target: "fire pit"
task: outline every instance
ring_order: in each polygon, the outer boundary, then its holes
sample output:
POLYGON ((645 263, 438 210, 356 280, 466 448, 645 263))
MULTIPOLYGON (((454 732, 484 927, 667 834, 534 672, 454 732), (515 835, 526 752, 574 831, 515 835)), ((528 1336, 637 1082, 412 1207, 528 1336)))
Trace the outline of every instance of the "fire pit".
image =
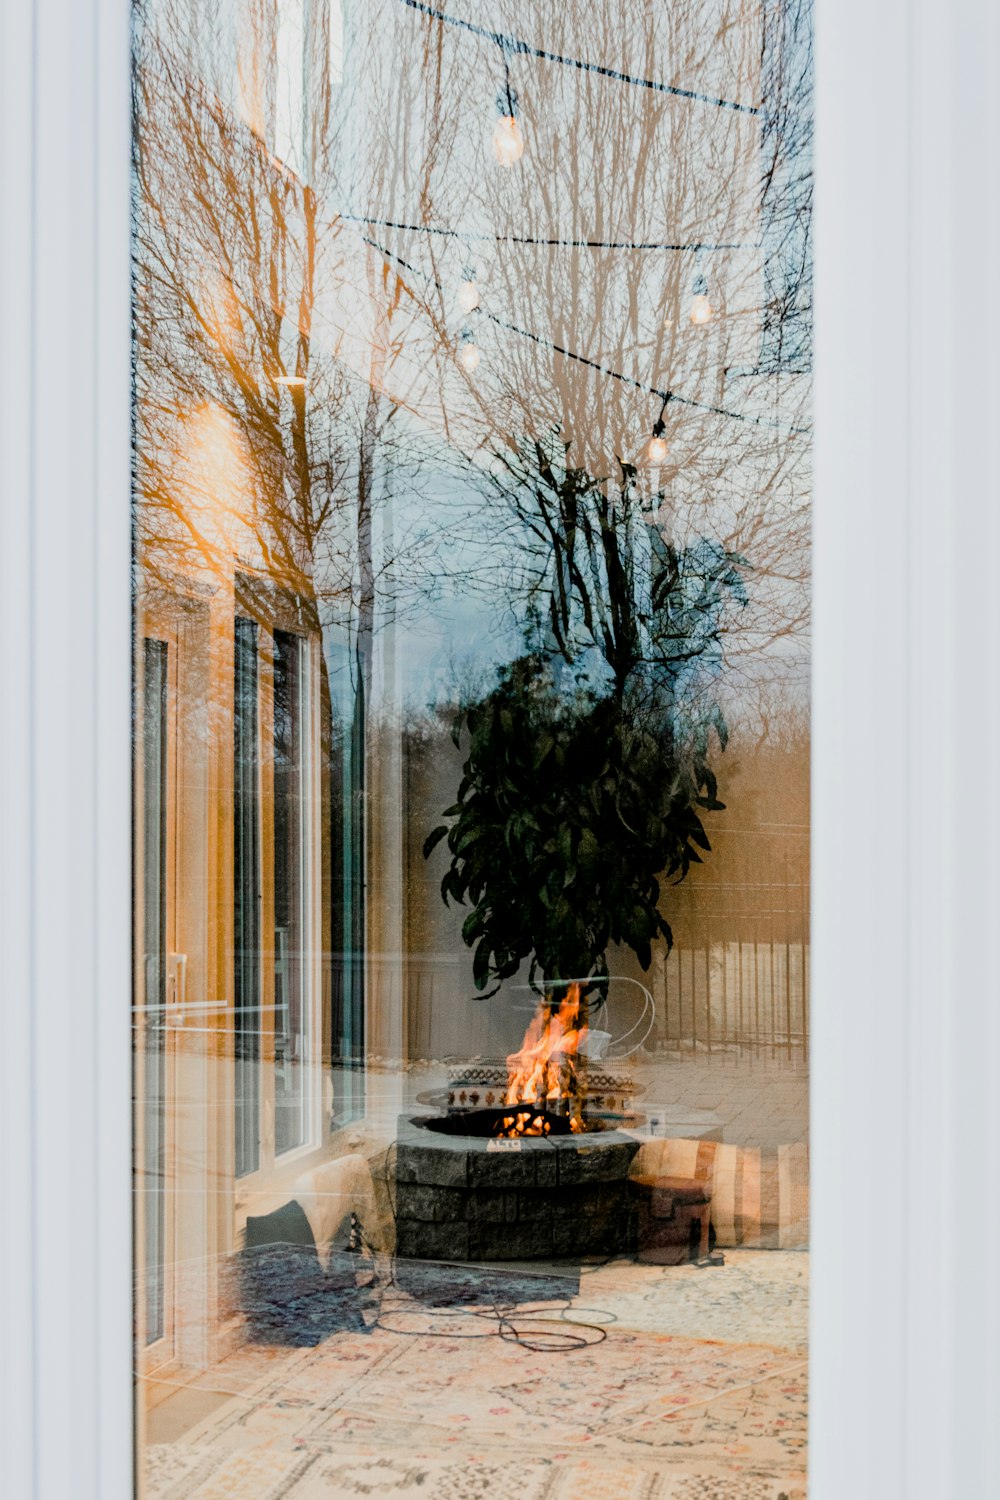
POLYGON ((397 1255, 404 1257, 451 1260, 511 1260, 618 1253, 629 1245, 628 1171, 639 1143, 614 1127, 620 1120, 588 1110, 587 1003, 580 982, 572 981, 541 999, 520 1048, 507 1058, 506 1080, 486 1092, 486 1107, 455 1110, 452 1090, 446 1115, 401 1118, 397 1134, 395 1172, 397 1255))
POLYGON ((398 1124, 395 1165, 396 1254, 402 1257, 458 1261, 515 1260, 616 1254, 629 1245, 628 1172, 640 1142, 609 1125, 580 1133, 570 1130, 564 1116, 550 1134, 496 1138, 496 1109, 454 1115, 401 1117, 398 1124))

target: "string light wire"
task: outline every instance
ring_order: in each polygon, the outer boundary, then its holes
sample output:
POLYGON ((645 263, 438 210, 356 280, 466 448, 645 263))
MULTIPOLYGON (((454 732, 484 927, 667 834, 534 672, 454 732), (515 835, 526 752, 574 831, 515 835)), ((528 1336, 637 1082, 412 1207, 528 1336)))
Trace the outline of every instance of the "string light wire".
POLYGON ((443 12, 420 0, 401 0, 406 7, 437 21, 489 40, 501 49, 506 59, 508 54, 519 54, 597 74, 628 85, 666 94, 723 109, 755 116, 761 113, 761 107, 727 99, 617 70, 606 65, 591 62, 555 52, 534 45, 521 38, 494 31, 489 28, 443 12))
MULTIPOLYGON (((474 311, 499 327, 562 355, 584 366, 661 400, 661 419, 667 403, 673 402, 710 414, 791 436, 807 436, 811 434, 811 427, 785 425, 768 418, 739 412, 689 397, 672 390, 665 390, 631 376, 491 313, 481 305, 474 311)), ((369 236, 362 234, 361 239, 385 259, 398 265, 414 276, 424 276, 442 295, 445 289, 433 275, 422 271, 369 236)))
POLYGON ((688 243, 653 241, 629 241, 578 239, 504 234, 470 233, 441 226, 411 223, 343 212, 337 216, 345 222, 457 239, 463 242, 491 242, 497 244, 517 244, 553 247, 646 251, 687 252, 731 251, 762 248, 758 242, 694 242, 688 243))

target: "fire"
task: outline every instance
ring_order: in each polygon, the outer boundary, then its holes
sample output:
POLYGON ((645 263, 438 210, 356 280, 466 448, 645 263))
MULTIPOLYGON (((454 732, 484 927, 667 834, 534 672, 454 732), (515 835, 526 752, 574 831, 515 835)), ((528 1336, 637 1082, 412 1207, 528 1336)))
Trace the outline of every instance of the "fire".
POLYGON ((529 1106, 504 1117, 501 1134, 508 1136, 549 1134, 549 1122, 538 1110, 569 1115, 572 1131, 584 1131, 583 1109, 585 1090, 579 1051, 588 1034, 586 1020, 582 1023, 582 997, 579 982, 569 984, 565 996, 556 1010, 547 1000, 542 1000, 527 1030, 520 1050, 508 1056, 508 1086, 504 1103, 510 1105, 529 1106))

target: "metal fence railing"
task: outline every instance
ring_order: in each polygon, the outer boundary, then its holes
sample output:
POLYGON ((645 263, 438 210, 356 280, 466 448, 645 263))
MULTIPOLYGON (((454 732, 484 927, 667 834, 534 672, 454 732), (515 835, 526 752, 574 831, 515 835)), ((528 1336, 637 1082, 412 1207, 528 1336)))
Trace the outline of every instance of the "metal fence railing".
POLYGON ((809 1038, 809 945, 805 942, 751 940, 676 947, 660 966, 656 977, 657 1003, 656 1045, 659 1049, 712 1051, 732 1048, 806 1056, 809 1038))

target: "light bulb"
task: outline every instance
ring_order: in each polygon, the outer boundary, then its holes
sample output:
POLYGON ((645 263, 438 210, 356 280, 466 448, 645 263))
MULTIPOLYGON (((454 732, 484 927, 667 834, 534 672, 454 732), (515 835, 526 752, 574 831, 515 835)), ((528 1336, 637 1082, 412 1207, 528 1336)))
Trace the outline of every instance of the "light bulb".
POLYGON ((303 387, 306 383, 305 377, 297 374, 283 374, 275 377, 275 383, 288 387, 303 387))
POLYGON ((653 464, 661 464, 668 456, 669 448, 665 439, 658 435, 651 438, 647 450, 649 462, 653 464))
POLYGON ((501 165, 508 166, 520 159, 524 151, 524 139, 517 118, 513 115, 500 115, 497 120, 493 131, 492 144, 495 158, 501 165))
POLYGON ((462 282, 458 292, 457 301, 462 313, 469 313, 478 308, 480 300, 478 287, 474 279, 467 279, 462 282))
POLYGON ((458 355, 459 361, 466 372, 473 374, 478 369, 481 358, 481 352, 474 343, 469 342, 462 345, 458 355))
POLYGON ((713 309, 707 295, 703 293, 693 295, 690 313, 690 322, 696 326, 703 325, 710 321, 713 315, 713 309))

